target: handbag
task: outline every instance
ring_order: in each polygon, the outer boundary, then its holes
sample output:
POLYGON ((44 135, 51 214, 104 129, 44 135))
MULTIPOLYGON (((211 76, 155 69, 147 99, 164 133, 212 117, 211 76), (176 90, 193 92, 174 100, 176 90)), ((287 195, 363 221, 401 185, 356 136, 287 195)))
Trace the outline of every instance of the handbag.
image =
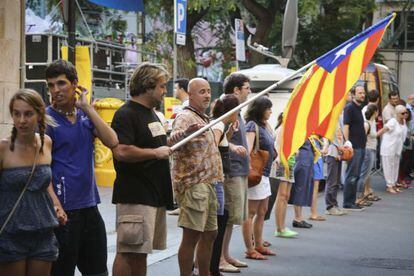
POLYGON ((351 148, 347 146, 341 146, 343 147, 338 147, 339 160, 346 161, 348 161, 352 159, 354 153, 352 148, 351 148))
POLYGON ((253 148, 250 154, 250 166, 248 178, 248 186, 249 188, 253 187, 257 185, 261 182, 261 180, 263 173, 264 167, 265 167, 267 163, 269 158, 269 154, 268 151, 262 150, 259 149, 259 130, 257 125, 255 122, 255 133, 256 131, 255 142, 253 148))

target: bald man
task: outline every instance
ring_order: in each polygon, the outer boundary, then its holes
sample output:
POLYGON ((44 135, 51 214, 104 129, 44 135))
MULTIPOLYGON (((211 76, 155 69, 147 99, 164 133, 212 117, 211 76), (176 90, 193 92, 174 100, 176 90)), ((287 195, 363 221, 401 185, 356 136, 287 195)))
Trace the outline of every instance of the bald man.
MULTIPOLYGON (((180 210, 178 225, 183 228, 183 234, 178 256, 181 275, 192 275, 192 268, 195 250, 197 244, 197 257, 200 276, 208 275, 213 245, 217 234, 217 199, 214 187, 215 183, 224 181, 222 164, 218 148, 215 143, 213 130, 209 129, 203 133, 175 151, 172 156, 172 172, 173 184, 180 210)), ((208 116, 204 113, 210 104, 211 96, 210 84, 205 79, 195 78, 190 81, 188 86, 189 104, 175 119, 171 136, 173 141, 178 141, 177 137, 186 136, 184 131, 192 127, 198 128, 209 123, 208 116)))

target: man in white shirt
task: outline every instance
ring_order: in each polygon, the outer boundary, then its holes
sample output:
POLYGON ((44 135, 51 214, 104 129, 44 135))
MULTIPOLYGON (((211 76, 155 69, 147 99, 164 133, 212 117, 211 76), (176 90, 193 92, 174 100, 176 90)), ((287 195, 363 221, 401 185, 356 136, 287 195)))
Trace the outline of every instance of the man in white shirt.
POLYGON ((383 108, 382 113, 382 120, 385 125, 391 118, 396 118, 396 113, 395 108, 400 100, 399 95, 397 91, 391 91, 388 95, 389 100, 387 105, 383 108))
POLYGON ((365 113, 369 104, 374 104, 378 106, 379 100, 379 94, 377 90, 373 89, 374 90, 370 90, 367 94, 368 104, 366 105, 362 108, 362 112, 364 120, 366 120, 365 113))
POLYGON ((189 80, 184 78, 180 79, 177 79, 174 84, 174 97, 180 100, 182 104, 182 107, 188 106, 189 102, 189 96, 187 91, 189 80))

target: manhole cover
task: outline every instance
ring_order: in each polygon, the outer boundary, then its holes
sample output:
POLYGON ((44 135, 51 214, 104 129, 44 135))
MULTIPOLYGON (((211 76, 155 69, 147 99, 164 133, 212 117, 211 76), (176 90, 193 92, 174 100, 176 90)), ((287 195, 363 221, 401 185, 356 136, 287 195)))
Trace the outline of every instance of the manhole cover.
POLYGON ((381 258, 359 258, 361 259, 357 259, 355 264, 361 266, 380 268, 386 269, 407 270, 414 270, 414 260, 406 259, 381 258))

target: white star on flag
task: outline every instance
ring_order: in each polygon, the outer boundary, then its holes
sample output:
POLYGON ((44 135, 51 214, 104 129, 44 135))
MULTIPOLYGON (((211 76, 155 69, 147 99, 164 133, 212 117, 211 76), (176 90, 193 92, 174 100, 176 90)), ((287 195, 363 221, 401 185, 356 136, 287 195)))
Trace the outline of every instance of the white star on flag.
POLYGON ((337 52, 335 53, 335 57, 333 61, 332 60, 331 64, 335 63, 336 60, 341 56, 345 56, 347 53, 347 49, 355 42, 351 42, 345 46, 337 52))

